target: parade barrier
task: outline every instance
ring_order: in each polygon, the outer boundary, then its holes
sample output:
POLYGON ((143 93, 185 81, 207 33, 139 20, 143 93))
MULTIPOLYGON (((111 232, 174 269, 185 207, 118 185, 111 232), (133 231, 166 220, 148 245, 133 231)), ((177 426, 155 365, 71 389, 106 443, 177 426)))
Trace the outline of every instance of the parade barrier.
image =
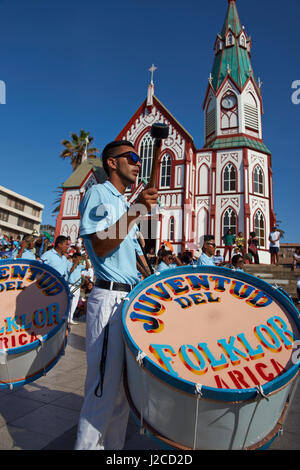
POLYGON ((125 299, 123 310, 123 329, 126 353, 125 387, 130 405, 141 424, 141 430, 146 430, 165 445, 173 449, 234 450, 263 448, 276 437, 282 426, 297 383, 299 371, 299 356, 294 348, 300 337, 300 326, 299 313, 286 295, 270 285, 254 276, 224 268, 187 266, 156 273, 142 282, 125 299))
POLYGON ((7 388, 14 388, 36 380, 52 368, 64 352, 67 339, 67 320, 70 301, 70 295, 69 288, 63 277, 55 270, 45 264, 36 261, 18 260, 0 260, 0 389, 7 388))

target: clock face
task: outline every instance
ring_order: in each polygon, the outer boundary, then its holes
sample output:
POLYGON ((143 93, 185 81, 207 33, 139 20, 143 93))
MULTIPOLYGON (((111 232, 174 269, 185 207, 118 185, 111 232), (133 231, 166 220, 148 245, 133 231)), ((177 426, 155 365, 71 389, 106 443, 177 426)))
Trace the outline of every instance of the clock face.
POLYGON ((223 108, 227 110, 229 110, 233 108, 236 104, 237 103, 237 99, 235 95, 227 95, 227 96, 223 98, 222 103, 221 103, 223 108))

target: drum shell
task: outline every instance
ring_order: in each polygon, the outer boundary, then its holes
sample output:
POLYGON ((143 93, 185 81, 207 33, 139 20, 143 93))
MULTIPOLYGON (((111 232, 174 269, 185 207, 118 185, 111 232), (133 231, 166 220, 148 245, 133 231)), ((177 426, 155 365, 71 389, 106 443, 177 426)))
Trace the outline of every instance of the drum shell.
POLYGON ((67 338, 67 326, 64 320, 55 332, 55 333, 48 337, 46 341, 42 342, 38 345, 31 348, 25 348, 20 352, 13 352, 13 349, 7 354, 5 362, 0 364, 0 389, 10 388, 24 385, 37 379, 51 369, 56 363, 64 352, 67 338))
POLYGON ((175 388, 160 380, 145 368, 139 366, 134 356, 128 347, 126 347, 126 380, 130 400, 139 414, 143 416, 144 422, 151 426, 160 435, 170 441, 188 449, 194 449, 196 416, 197 422, 195 449, 202 450, 240 450, 255 446, 260 447, 259 443, 265 439, 276 427, 285 407, 290 391, 294 384, 295 377, 284 387, 264 398, 258 394, 256 399, 239 402, 225 402, 199 398, 175 388), (197 413, 197 399, 198 401, 198 416, 197 413))
MULTIPOLYGON (((255 388, 227 389, 225 377, 225 388, 216 388, 204 382, 198 399, 196 394, 199 390, 198 379, 201 384, 200 373, 195 380, 181 377, 175 366, 162 365, 163 361, 159 364, 149 348, 150 343, 157 343, 161 346, 167 344, 171 351, 178 353, 181 344, 197 344, 198 338, 189 339, 173 344, 170 336, 159 339, 160 330, 154 335, 149 334, 149 341, 140 342, 138 329, 130 328, 134 323, 126 323, 132 312, 139 313, 139 309, 147 314, 147 309, 143 310, 143 302, 147 303, 147 294, 150 288, 159 284, 161 297, 156 293, 156 298, 170 300, 170 306, 175 294, 170 294, 171 299, 163 295, 164 280, 171 278, 182 280, 185 275, 196 274, 229 278, 248 284, 270 296, 295 325, 295 339, 299 339, 300 327, 300 316, 290 299, 262 280, 250 275, 222 268, 204 267, 199 268, 183 267, 170 270, 147 278, 130 293, 123 307, 123 329, 126 351, 126 370, 125 383, 130 404, 137 417, 143 422, 150 433, 171 447, 181 449, 220 450, 233 450, 262 448, 276 437, 283 421, 298 379, 300 364, 298 358, 284 373, 280 373, 271 380, 259 385, 254 377, 255 388), (171 374, 172 366, 177 374, 171 374)), ((227 331, 227 338, 240 334, 243 330, 239 327, 235 332, 227 331)), ((165 310, 153 312, 165 322, 165 310)), ((182 323, 173 321, 180 335, 182 323)), ((261 319, 251 327, 264 324, 261 319)), ((230 312, 231 304, 222 312, 230 312)), ((183 281, 179 288, 186 289, 183 281)), ((202 334, 201 341, 208 341, 202 334)), ((132 321, 138 320, 133 316, 132 321)))

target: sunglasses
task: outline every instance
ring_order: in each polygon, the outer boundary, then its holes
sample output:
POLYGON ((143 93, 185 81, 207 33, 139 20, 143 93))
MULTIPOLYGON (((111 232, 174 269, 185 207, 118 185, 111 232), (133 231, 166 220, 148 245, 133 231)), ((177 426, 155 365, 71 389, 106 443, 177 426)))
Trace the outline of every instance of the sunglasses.
POLYGON ((125 157, 130 159, 133 164, 142 163, 142 159, 136 153, 129 151, 126 152, 116 156, 116 157, 113 158, 118 158, 125 157))
POLYGON ((216 244, 211 242, 207 242, 206 244, 211 246, 216 247, 216 244))

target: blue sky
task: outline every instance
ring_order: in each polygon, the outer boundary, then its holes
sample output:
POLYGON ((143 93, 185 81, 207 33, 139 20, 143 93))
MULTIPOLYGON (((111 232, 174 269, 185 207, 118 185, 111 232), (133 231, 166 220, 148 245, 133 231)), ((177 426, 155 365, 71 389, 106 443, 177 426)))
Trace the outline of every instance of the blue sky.
MULTIPOLYGON (((197 148, 203 147, 203 117, 202 106, 213 59, 213 47, 216 35, 222 28, 227 8, 227 0, 198 1, 159 0, 54 0, 47 2, 40 0, 0 0, 0 79, 6 83, 6 105, 0 105, 0 149, 1 161, 0 184, 44 204, 45 208, 43 222, 55 225, 55 217, 51 216, 56 188, 71 175, 71 164, 59 158, 62 139, 69 138, 70 132, 90 131, 98 148, 102 149, 105 144, 116 137, 146 97, 150 74, 148 70, 153 62, 158 68, 154 78, 156 95, 193 137, 197 148)), ((285 233, 284 242, 300 242, 299 193, 299 139, 300 105, 292 104, 292 82, 300 79, 299 36, 300 1, 293 0, 284 3, 279 0, 236 0, 241 22, 253 40, 252 61, 256 78, 261 77, 264 108, 263 127, 265 143, 273 153, 274 191, 275 211, 285 233)))

